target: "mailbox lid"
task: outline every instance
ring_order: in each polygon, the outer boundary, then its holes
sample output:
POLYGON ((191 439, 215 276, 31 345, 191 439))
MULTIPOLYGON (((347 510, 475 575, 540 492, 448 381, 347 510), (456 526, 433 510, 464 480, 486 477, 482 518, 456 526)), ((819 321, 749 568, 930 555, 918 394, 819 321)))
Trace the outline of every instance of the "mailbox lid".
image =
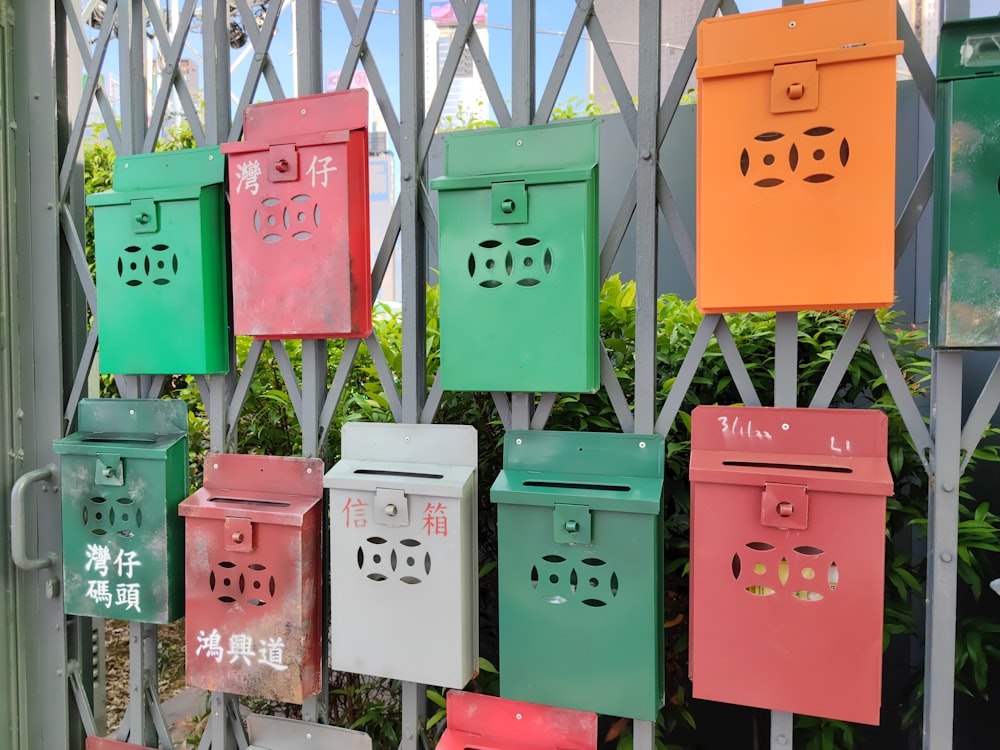
POLYGON ((111 451, 121 457, 164 459, 169 449, 178 441, 187 439, 188 434, 186 402, 175 399, 81 399, 77 412, 78 431, 53 442, 54 452, 61 454, 94 455, 111 451))
MULTIPOLYGON (((155 197, 164 195, 166 200, 172 194, 172 189, 186 190, 186 195, 196 195, 202 187, 223 183, 225 171, 225 160, 221 157, 220 146, 208 146, 196 148, 117 157, 112 178, 113 190, 110 194, 149 193, 155 197)), ((87 198, 88 205, 100 205, 102 200, 99 196, 110 195, 104 192, 87 198)))
POLYGON ((1000 75, 1000 18, 991 17, 945 22, 941 28, 937 62, 938 66, 937 76, 938 82, 985 76, 1000 75))
POLYGON ((829 0, 821 3, 799 5, 743 14, 706 19, 698 25, 698 64, 695 75, 700 79, 770 70, 777 64, 808 60, 815 61, 819 64, 845 62, 882 57, 894 57, 902 52, 904 43, 896 40, 897 16, 896 4, 885 0, 829 0))
MULTIPOLYGON (((303 135, 338 130, 367 129, 368 93, 366 89, 352 89, 249 105, 245 111, 243 128, 245 141, 290 142, 303 135)), ((235 144, 229 144, 222 149, 226 152, 235 144)))
POLYGON ((325 474, 323 481, 324 486, 331 489, 373 491, 376 487, 402 489, 408 494, 444 497, 462 497, 464 489, 473 475, 474 467, 386 461, 375 461, 346 459, 339 462, 325 474))

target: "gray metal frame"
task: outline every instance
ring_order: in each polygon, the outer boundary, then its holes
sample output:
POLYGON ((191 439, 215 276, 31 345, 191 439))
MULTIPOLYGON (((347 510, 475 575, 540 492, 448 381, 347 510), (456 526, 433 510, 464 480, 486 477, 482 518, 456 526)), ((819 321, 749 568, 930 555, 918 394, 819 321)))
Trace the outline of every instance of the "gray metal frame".
MULTIPOLYGON (((0 134, 0 192, 19 198, 12 216, 10 202, 0 204, 0 379, 13 385, 0 399, 0 446, 17 458, 12 469, 24 471, 52 461, 51 442, 66 432, 86 387, 99 340, 96 292, 86 262, 82 236, 82 147, 89 114, 96 104, 108 128, 108 137, 119 155, 153 150, 170 102, 178 103, 200 146, 236 139, 241 135, 243 110, 264 84, 272 97, 319 92, 322 87, 321 0, 295 0, 293 32, 297 51, 294 86, 282 83, 268 51, 283 3, 272 0, 260 26, 245 24, 253 54, 249 73, 233 107, 226 3, 221 0, 176 0, 177 15, 165 23, 158 0, 107 0, 105 22, 97 33, 80 21, 78 0, 14 0, 18 46, 10 51, 11 0, 0 0, 0 116, 11 92, 17 124, 0 134), (199 11, 205 88, 203 113, 178 71, 199 11), (99 78, 116 47, 123 110, 120 127, 99 78), (147 112, 146 55, 155 46, 161 61, 158 92, 147 112), (83 91, 74 92, 67 60, 75 55, 89 75, 83 91), (7 314, 13 322, 14 348, 3 346, 7 314), (87 309, 95 320, 88 333, 84 327, 87 309), (10 61, 23 74, 11 82, 10 61), (16 301, 6 296, 14 287, 22 292, 16 301)), ((635 404, 629 404, 604 350, 600 375, 623 431, 667 434, 707 346, 716 338, 745 404, 761 404, 724 315, 706 315, 666 401, 656 403, 657 252, 659 231, 670 231, 689 275, 694 273, 695 246, 660 164, 661 148, 696 61, 694 29, 667 91, 660 88, 660 0, 640 0, 638 108, 634 105, 592 0, 575 1, 560 53, 536 105, 535 0, 513 0, 512 93, 509 110, 472 23, 479 0, 450 0, 459 22, 435 92, 423 91, 423 2, 399 0, 399 108, 397 112, 367 40, 378 0, 364 0, 358 10, 346 1, 337 4, 352 39, 341 69, 340 86, 346 88, 359 64, 364 66, 401 163, 401 192, 373 267, 372 283, 378 289, 398 244, 403 278, 403 355, 400 390, 374 334, 365 341, 397 422, 431 423, 443 393, 437 380, 426 390, 426 296, 428 256, 436 248, 437 222, 428 190, 426 167, 434 133, 464 48, 473 56, 500 126, 540 124, 550 120, 573 54, 585 30, 606 73, 634 147, 635 168, 601 251, 601 276, 606 278, 630 225, 636 228, 635 404)), ((1000 404, 1000 367, 993 373, 963 429, 961 421, 962 353, 935 355, 931 430, 927 429, 872 312, 859 312, 853 317, 810 407, 828 406, 857 347, 868 341, 932 479, 928 582, 924 748, 946 750, 952 746, 958 480, 983 429, 1000 404)), ((52 569, 17 572, 15 614, 0 619, 0 674, 18 674, 18 706, 0 705, 0 719, 15 709, 25 746, 62 750, 79 745, 69 709, 70 686, 87 723, 80 655, 84 623, 63 617, 60 599, 44 596, 52 569), (16 670, 3 670, 4 660, 12 624, 28 649, 16 670)), ((302 383, 296 381, 283 341, 271 343, 303 431, 303 455, 322 456, 327 433, 362 341, 348 341, 331 383, 326 379, 327 343, 304 342, 302 383)), ((155 688, 155 627, 137 625, 132 627, 132 702, 119 738, 165 743, 155 688)), ((254 342, 242 372, 196 379, 210 418, 212 451, 232 450, 238 418, 265 344, 254 342)), ((797 405, 797 321, 794 313, 779 313, 776 327, 775 406, 797 405)), ((493 399, 505 428, 543 429, 557 394, 493 393, 493 399)), ((60 548, 59 510, 52 491, 34 492, 26 531, 38 555, 60 548)), ((212 720, 201 747, 226 750, 247 745, 233 695, 212 694, 212 720)), ((930 158, 913 185, 896 227, 896 261, 903 256, 932 193, 930 158)), ((904 56, 927 110, 934 115, 934 77, 901 10, 898 29, 905 42, 904 56)), ((423 686, 403 685, 403 749, 414 750, 422 743, 423 686)), ((122 395, 157 397, 165 378, 116 377, 122 395)), ((791 715, 772 716, 771 748, 791 748, 791 715)), ((739 12, 734 0, 705 0, 699 18, 739 12)), ((650 722, 636 722, 636 747, 653 749, 655 728, 650 722)), ((306 719, 321 720, 326 707, 314 699, 303 706, 306 719)), ((252 17, 249 0, 236 0, 241 16, 252 17)), ((5 488, 15 478, 0 470, 5 488)))

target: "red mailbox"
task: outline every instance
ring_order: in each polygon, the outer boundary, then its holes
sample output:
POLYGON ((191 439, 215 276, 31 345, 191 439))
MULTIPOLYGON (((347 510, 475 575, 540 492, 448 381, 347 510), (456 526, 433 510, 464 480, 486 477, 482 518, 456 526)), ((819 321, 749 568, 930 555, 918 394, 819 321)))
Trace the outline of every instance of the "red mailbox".
POLYGON ((179 505, 180 516, 185 516, 186 570, 186 682, 195 687, 295 703, 320 691, 321 637, 321 533, 323 461, 316 459, 220 454, 206 455, 203 487, 179 505))
POLYGON ((447 694, 447 728, 437 746, 437 750, 510 750, 517 748, 540 750, 597 750, 597 714, 576 710, 551 707, 503 699, 487 695, 451 690, 447 694))
POLYGON ((228 156, 229 192, 231 212, 233 312, 234 333, 269 338, 319 338, 364 337, 371 332, 371 305, 368 166, 367 91, 359 89, 251 105, 247 107, 244 122, 244 141, 220 146, 228 156))
POLYGON ((691 492, 692 523, 690 669, 694 697, 796 713, 877 725, 880 705, 886 497, 894 488, 887 462, 887 417, 879 411, 841 409, 790 409, 710 406, 696 408, 692 414, 691 492))

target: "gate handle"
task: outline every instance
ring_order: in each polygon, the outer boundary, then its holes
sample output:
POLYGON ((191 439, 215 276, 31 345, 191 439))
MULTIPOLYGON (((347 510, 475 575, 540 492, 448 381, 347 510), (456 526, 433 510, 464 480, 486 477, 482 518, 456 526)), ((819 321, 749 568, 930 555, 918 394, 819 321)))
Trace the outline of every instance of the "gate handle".
POLYGON ((46 468, 30 471, 18 478, 11 491, 11 554, 14 564, 19 568, 26 571, 38 570, 55 565, 58 559, 56 553, 51 552, 44 558, 34 559, 28 558, 25 551, 26 545, 24 522, 25 510, 25 496, 28 486, 36 482, 46 481, 54 477, 57 467, 53 464, 49 464, 46 468))

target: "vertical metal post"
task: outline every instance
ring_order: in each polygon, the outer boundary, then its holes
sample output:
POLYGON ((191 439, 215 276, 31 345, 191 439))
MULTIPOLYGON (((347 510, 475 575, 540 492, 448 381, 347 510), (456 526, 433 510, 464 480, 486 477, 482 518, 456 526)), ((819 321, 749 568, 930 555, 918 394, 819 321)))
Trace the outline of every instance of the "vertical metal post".
POLYGON ((536 15, 535 0, 513 0, 512 11, 512 125, 517 126, 526 126, 531 124, 535 110, 535 47, 536 15))
POLYGON ((202 6, 204 69, 205 132, 208 145, 218 144, 229 139, 229 131, 231 122, 230 77, 230 50, 228 42, 228 21, 227 4, 223 2, 204 2, 202 6))
POLYGON ((957 558, 959 511, 959 480, 961 473, 961 438, 963 353, 959 351, 936 351, 932 355, 931 431, 934 449, 929 502, 927 568, 923 741, 923 750, 950 750, 953 743, 955 652, 957 593, 957 558))
POLYGON ((129 738, 132 744, 140 744, 149 747, 158 740, 151 713, 145 698, 145 685, 151 678, 155 685, 156 665, 156 626, 132 621, 129 625, 130 676, 129 681, 130 698, 128 716, 130 724, 129 738))
POLYGON ((146 81, 144 63, 146 42, 144 32, 142 0, 121 0, 118 4, 120 93, 121 93, 121 122, 123 143, 130 154, 136 153, 141 149, 145 136, 147 116, 146 103, 146 81))

